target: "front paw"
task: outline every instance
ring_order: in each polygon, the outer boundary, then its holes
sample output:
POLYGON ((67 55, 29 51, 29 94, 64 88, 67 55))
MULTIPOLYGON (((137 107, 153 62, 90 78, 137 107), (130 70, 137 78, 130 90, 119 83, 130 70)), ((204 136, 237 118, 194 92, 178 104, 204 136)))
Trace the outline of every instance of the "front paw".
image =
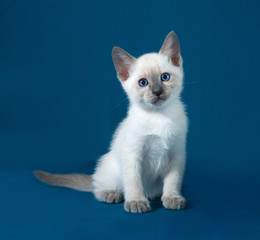
POLYGON ((175 196, 177 197, 162 197, 163 205, 166 209, 172 209, 179 210, 184 209, 186 205, 186 201, 184 197, 180 196, 175 196))
POLYGON ((125 202, 124 207, 127 212, 136 213, 142 213, 149 212, 151 209, 150 205, 148 201, 132 201, 128 202, 125 202))

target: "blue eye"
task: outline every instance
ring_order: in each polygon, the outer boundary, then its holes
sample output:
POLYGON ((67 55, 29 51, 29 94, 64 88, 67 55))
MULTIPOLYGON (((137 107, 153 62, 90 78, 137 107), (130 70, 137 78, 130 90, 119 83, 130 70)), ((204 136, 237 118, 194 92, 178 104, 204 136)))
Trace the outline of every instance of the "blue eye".
POLYGON ((170 77, 171 76, 167 73, 163 73, 161 76, 161 80, 164 81, 169 81, 170 77))
POLYGON ((140 79, 138 82, 139 86, 144 87, 148 85, 148 80, 144 78, 140 79))

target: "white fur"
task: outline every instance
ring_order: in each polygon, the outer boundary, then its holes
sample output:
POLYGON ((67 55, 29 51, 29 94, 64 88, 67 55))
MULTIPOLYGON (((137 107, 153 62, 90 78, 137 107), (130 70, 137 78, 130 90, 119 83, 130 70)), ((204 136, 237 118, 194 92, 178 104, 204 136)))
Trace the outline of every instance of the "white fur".
POLYGON ((174 66, 165 55, 158 53, 150 53, 142 56, 135 61, 130 70, 130 77, 125 81, 121 81, 122 85, 128 96, 130 101, 130 105, 127 116, 119 126, 114 136, 109 153, 101 157, 95 171, 93 178, 93 190, 96 197, 100 200, 102 191, 113 190, 123 193, 126 202, 135 201, 145 201, 149 198, 153 198, 161 196, 167 198, 181 197, 181 185, 185 162, 185 152, 187 125, 187 119, 183 105, 180 99, 180 93, 182 89, 183 73, 182 66, 178 67, 174 66), (154 71, 170 73, 174 79, 174 85, 170 97, 162 105, 153 105, 139 95, 140 91, 137 81, 145 75, 149 75, 154 71))
POLYGON ((125 199, 125 209, 130 212, 148 212, 150 208, 148 200, 157 197, 161 197, 164 206, 169 209, 181 209, 185 207, 185 199, 180 195, 183 172, 185 167, 187 120, 183 104, 180 99, 183 82, 183 71, 178 38, 174 32, 169 32, 159 53, 146 54, 136 59, 123 50, 117 47, 113 47, 112 56, 118 77, 130 101, 130 105, 127 116, 119 126, 114 135, 109 152, 100 158, 93 176, 81 175, 58 175, 36 171, 35 175, 41 180, 52 185, 70 187, 78 190, 93 191, 98 200, 114 203, 121 202, 123 195, 125 199), (161 75, 167 72, 170 76, 169 81, 161 81, 161 75), (147 79, 148 85, 142 87, 137 83, 143 78, 147 79))

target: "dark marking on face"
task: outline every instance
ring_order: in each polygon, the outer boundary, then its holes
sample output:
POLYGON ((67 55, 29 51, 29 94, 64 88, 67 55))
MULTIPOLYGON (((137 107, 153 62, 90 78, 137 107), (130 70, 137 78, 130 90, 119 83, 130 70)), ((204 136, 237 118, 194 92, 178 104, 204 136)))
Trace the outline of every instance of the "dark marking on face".
POLYGON ((156 96, 160 96, 163 92, 163 88, 161 83, 160 85, 160 83, 156 81, 157 82, 153 82, 151 88, 152 93, 156 96))

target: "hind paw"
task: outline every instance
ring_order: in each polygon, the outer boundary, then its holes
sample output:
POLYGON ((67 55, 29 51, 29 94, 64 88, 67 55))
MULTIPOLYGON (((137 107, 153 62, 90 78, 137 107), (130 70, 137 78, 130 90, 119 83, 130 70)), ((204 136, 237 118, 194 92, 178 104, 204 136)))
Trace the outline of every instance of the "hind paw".
POLYGON ((113 204, 111 203, 118 203, 122 202, 123 198, 122 192, 121 194, 120 192, 113 190, 107 190, 100 192, 96 195, 98 195, 98 199, 105 202, 113 204))

